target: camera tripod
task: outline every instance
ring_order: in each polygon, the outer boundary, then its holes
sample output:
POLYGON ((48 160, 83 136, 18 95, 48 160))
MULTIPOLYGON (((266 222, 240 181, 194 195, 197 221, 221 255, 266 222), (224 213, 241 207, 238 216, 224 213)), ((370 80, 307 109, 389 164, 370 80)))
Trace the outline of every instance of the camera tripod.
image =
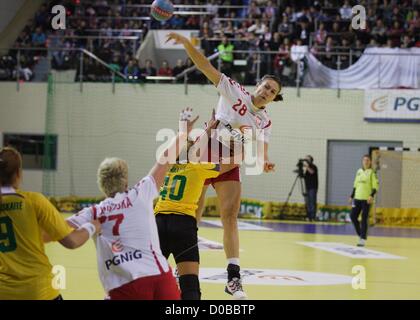
POLYGON ((298 181, 300 181, 299 182, 301 193, 304 198, 305 207, 306 209, 307 203, 307 196, 306 189, 303 176, 301 174, 297 173, 296 177, 293 183, 287 198, 285 202, 280 211, 280 217, 284 216, 284 214, 285 210, 288 205, 291 195, 292 195, 296 185, 298 181))

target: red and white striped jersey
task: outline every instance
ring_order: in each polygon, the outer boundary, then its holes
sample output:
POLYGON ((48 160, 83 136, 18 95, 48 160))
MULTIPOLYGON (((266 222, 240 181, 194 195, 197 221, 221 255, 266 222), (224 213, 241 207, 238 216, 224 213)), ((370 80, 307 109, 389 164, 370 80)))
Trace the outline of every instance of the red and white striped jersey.
POLYGON ((169 271, 169 266, 167 261, 161 253, 157 228, 153 208, 153 199, 159 195, 153 176, 147 176, 126 192, 117 194, 112 198, 107 198, 99 204, 83 210, 69 218, 69 221, 79 227, 83 224, 97 218, 101 222, 102 230, 101 234, 93 237, 96 246, 99 275, 104 288, 108 292, 138 278, 157 275, 169 271))
POLYGON ((268 143, 271 133, 271 121, 265 109, 258 110, 252 103, 251 94, 241 85, 224 74, 222 74, 219 82, 216 88, 221 95, 218 102, 216 115, 216 119, 220 121, 221 123, 218 128, 220 129, 224 127, 230 131, 236 141, 239 133, 242 133, 244 128, 262 129, 264 133, 264 142, 268 143))

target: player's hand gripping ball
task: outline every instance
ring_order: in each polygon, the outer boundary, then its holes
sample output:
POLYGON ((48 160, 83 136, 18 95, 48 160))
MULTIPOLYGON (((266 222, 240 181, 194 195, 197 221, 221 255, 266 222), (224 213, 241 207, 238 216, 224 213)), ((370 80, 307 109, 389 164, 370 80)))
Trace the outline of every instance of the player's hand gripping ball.
POLYGON ((151 8, 151 14, 153 18, 159 21, 165 21, 171 18, 173 14, 174 10, 174 7, 170 0, 156 0, 152 3, 151 8))

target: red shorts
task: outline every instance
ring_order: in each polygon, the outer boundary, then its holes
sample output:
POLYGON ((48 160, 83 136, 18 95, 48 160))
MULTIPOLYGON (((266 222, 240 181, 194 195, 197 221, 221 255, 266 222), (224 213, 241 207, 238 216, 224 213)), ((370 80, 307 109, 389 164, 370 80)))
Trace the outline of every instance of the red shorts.
POLYGON ((171 270, 167 272, 159 275, 139 278, 120 287, 114 289, 109 292, 109 296, 111 300, 180 300, 180 293, 174 277, 171 270))
MULTIPOLYGON (((214 139, 209 139, 208 143, 207 154, 207 162, 220 163, 222 157, 226 157, 233 156, 233 150, 214 139)), ((240 171, 239 167, 235 167, 235 168, 222 174, 215 178, 207 179, 203 185, 207 186, 211 184, 213 185, 218 182, 229 181, 240 181, 240 171)))
POLYGON ((204 185, 207 186, 211 184, 214 186, 214 184, 218 182, 229 181, 241 181, 240 176, 240 169, 239 167, 235 167, 235 168, 220 175, 215 178, 206 179, 204 185))

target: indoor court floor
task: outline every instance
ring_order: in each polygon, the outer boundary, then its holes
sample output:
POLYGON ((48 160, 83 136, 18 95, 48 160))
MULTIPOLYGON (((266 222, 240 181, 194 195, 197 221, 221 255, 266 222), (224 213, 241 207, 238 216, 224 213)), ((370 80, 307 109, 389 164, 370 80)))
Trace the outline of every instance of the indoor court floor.
MULTIPOLYGON (((420 228, 371 227, 366 248, 356 248, 357 239, 351 224, 273 222, 265 221, 241 220, 240 224, 241 256, 241 265, 244 288, 250 299, 420 299, 420 228)), ((68 250, 56 243, 46 245, 51 264, 64 266, 66 273, 65 289, 61 291, 64 299, 104 299, 105 295, 98 277, 94 244, 91 240, 84 247, 74 250, 68 250)), ((205 219, 201 224, 199 232, 201 263, 200 275, 202 294, 202 299, 222 300, 231 299, 224 291, 226 261, 222 247, 223 233, 218 219, 205 219)))

